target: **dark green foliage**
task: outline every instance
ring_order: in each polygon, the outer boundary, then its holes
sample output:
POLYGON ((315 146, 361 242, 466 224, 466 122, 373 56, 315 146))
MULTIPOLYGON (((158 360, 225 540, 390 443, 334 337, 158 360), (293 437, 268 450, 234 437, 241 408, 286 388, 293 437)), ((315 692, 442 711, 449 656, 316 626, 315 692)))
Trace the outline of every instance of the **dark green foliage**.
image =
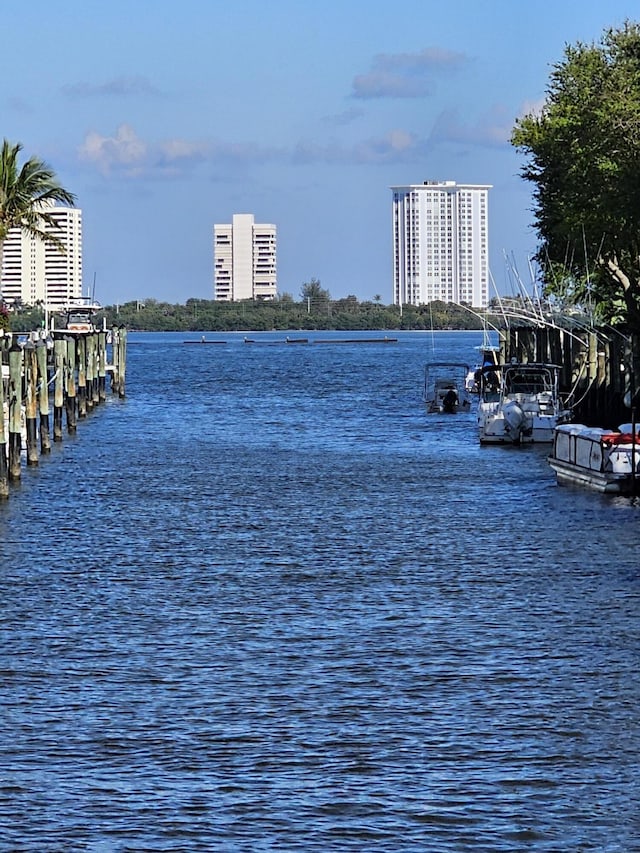
POLYGON ((543 108, 518 120, 512 134, 512 144, 529 158, 520 174, 534 185, 534 221, 539 240, 537 257, 547 292, 575 304, 594 307, 606 322, 625 323, 640 331, 640 25, 626 22, 622 28, 606 30, 599 44, 567 46, 563 61, 553 67, 543 108))
POLYGON ((383 306, 370 301, 360 302, 352 295, 344 299, 334 301, 317 299, 310 302, 295 302, 288 300, 269 302, 252 301, 222 302, 213 300, 189 299, 184 305, 163 303, 150 299, 106 307, 103 312, 109 326, 124 325, 131 330, 200 332, 205 331, 225 332, 238 331, 353 330, 397 330, 401 329, 428 330, 432 328, 461 329, 482 329, 482 322, 478 315, 457 305, 437 302, 421 307, 409 306, 383 306))

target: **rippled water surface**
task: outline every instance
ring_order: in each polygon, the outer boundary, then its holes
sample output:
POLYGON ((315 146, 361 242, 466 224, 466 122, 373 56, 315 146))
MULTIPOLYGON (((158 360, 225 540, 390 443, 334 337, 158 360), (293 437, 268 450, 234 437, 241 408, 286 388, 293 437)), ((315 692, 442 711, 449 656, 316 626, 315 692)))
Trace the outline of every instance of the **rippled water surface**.
POLYGON ((474 414, 426 416, 421 401, 422 368, 428 359, 474 362, 478 333, 400 333, 397 344, 283 344, 284 335, 256 335, 252 346, 239 335, 210 335, 226 345, 184 346, 185 335, 130 334, 126 400, 109 399, 34 468, 24 469, 21 483, 1 507, 1 851, 475 851, 640 851, 638 727, 640 691, 639 506, 633 501, 558 487, 541 448, 478 447, 474 414))

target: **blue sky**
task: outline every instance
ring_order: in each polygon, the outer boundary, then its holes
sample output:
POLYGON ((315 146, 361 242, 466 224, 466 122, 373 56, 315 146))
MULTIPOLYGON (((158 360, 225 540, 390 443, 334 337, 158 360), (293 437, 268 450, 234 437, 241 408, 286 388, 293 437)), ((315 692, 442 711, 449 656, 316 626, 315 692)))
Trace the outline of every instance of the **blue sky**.
POLYGON ((638 0, 539 0, 534 4, 516 0, 403 0, 402 4, 373 0, 225 0, 112 0, 104 4, 87 0, 14 4, 4 18, 0 104, 3 136, 50 163, 83 210, 85 290, 105 304, 150 298, 179 303, 191 297, 213 299, 213 223, 231 221, 232 213, 253 213, 258 221, 278 225, 278 288, 299 298, 301 285, 315 276, 335 299, 349 295, 391 303, 391 185, 437 180, 490 184, 490 267, 499 292, 509 293, 512 264, 528 279, 528 259, 536 244, 531 224, 531 188, 518 176, 522 161, 508 141, 516 117, 542 103, 553 63, 561 62, 565 45, 599 40, 605 29, 640 19, 638 0))

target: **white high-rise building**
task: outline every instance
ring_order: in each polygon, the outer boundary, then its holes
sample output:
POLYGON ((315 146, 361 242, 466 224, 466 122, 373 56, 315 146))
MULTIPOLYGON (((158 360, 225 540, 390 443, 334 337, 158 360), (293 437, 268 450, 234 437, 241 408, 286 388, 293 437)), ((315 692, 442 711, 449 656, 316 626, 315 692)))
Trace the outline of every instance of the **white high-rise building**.
POLYGON ((214 229, 214 299, 224 301, 236 301, 245 299, 262 300, 272 300, 277 296, 276 253, 276 226, 272 224, 256 224, 252 214, 234 214, 232 224, 215 224, 214 229))
POLYGON ((488 235, 488 191, 492 185, 476 185, 458 184, 453 181, 426 181, 422 184, 390 187, 393 193, 393 303, 418 305, 437 300, 453 303, 465 303, 477 309, 488 305, 489 282, 488 235))
POLYGON ((60 241, 64 250, 54 243, 33 237, 17 227, 10 229, 3 246, 3 259, 0 282, 2 298, 9 303, 19 300, 24 304, 33 306, 40 303, 53 308, 82 297, 82 212, 79 208, 52 206, 47 209, 48 215, 55 221, 55 227, 44 222, 41 229, 50 233, 60 241))

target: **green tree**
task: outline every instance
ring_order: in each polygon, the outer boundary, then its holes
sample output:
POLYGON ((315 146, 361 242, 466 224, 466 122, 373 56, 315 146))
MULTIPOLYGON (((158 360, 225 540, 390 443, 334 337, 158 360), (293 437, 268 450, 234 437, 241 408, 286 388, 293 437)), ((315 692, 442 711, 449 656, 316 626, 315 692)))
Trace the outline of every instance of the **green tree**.
POLYGON ((53 170, 43 161, 36 157, 30 157, 20 168, 17 157, 22 149, 22 144, 11 145, 5 138, 0 151, 0 273, 2 269, 4 243, 10 228, 19 227, 32 236, 62 246, 61 242, 50 229, 56 229, 55 219, 47 212, 47 206, 52 203, 60 203, 70 206, 75 203, 75 196, 60 185, 53 170))
POLYGON ((319 280, 315 278, 311 278, 310 282, 303 283, 300 294, 303 301, 310 299, 315 300, 330 300, 330 294, 328 290, 322 288, 319 280))
POLYGON ((566 46, 563 60, 553 67, 543 108, 516 121, 511 140, 516 149, 529 157, 521 172, 522 177, 534 185, 534 222, 539 240, 537 256, 546 292, 578 305, 592 305, 606 322, 625 322, 633 329, 640 332, 640 25, 628 21, 619 29, 607 29, 598 43, 566 46))

